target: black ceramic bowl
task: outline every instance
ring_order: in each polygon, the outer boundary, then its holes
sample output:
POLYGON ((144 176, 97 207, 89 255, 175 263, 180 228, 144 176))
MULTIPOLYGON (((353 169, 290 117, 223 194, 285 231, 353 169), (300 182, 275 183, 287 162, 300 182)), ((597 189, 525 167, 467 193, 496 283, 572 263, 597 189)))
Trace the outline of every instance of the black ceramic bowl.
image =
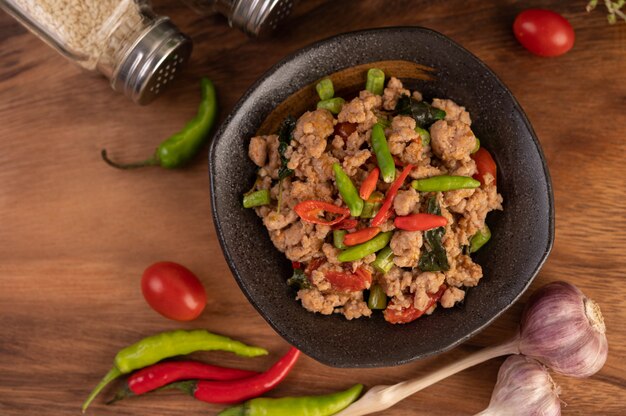
MULTIPOLYGON (((445 351, 463 342, 485 327, 516 301, 535 277, 551 249, 554 236, 553 199, 549 175, 538 140, 517 101, 492 71, 471 53, 441 34, 424 28, 402 27, 369 30, 344 34, 316 43, 297 52, 277 64, 249 89, 216 134, 210 150, 210 180, 213 219, 227 261, 244 294, 273 328, 289 342, 324 364, 339 367, 373 367, 397 365, 445 351), (478 286, 469 290, 462 306, 450 309, 439 308, 431 315, 404 325, 392 325, 385 322, 380 312, 371 317, 348 321, 341 315, 324 316, 306 311, 295 298, 295 292, 284 283, 292 271, 290 263, 273 245, 261 221, 253 211, 241 208, 242 194, 251 188, 257 167, 247 157, 247 144, 277 107, 291 96, 311 95, 311 85, 324 76, 352 67, 373 62, 398 60, 410 61, 434 68, 433 81, 413 80, 406 74, 398 74, 411 89, 418 88, 428 100, 434 97, 449 98, 466 107, 473 120, 472 129, 493 155, 498 167, 498 187, 504 199, 504 211, 489 214, 487 221, 492 231, 492 239, 474 258, 483 267, 484 275, 478 286)), ((358 87, 364 86, 362 74, 358 87)), ((290 110, 302 112, 294 106, 290 110)))

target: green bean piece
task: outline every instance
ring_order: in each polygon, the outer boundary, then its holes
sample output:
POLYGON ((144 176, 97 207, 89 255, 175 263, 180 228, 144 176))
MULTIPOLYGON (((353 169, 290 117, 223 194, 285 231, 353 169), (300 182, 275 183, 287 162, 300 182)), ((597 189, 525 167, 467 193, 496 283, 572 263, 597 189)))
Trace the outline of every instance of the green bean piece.
POLYGON ((360 197, 356 188, 347 174, 343 170, 339 164, 333 164, 333 169, 335 176, 336 184, 340 194, 346 204, 350 210, 351 215, 354 217, 359 217, 363 209, 364 202, 360 197))
POLYGON ((357 399, 362 391, 364 385, 358 384, 349 389, 331 394, 326 395, 314 396, 271 398, 261 397, 250 400, 240 405, 226 409, 218 414, 218 416, 330 416, 336 414, 347 407, 357 399))
POLYGON ((422 146, 426 146, 430 144, 431 139, 429 131, 418 126, 418 127, 415 128, 415 130, 420 136, 422 144, 422 146))
POLYGON ((376 284, 371 287, 368 300, 368 308, 374 310, 382 310, 386 308, 387 304, 387 296, 384 290, 380 285, 376 284))
POLYGON ((344 243, 344 238, 348 231, 344 230, 334 230, 333 233, 333 245, 337 248, 342 250, 347 248, 347 247, 344 243))
POLYGON ((470 253, 473 253, 477 251, 489 241, 491 237, 491 232, 488 226, 485 223, 484 227, 471 237, 470 242, 470 253))
POLYGON ((337 257, 340 262, 346 262, 355 261, 374 253, 384 248, 389 242, 393 233, 392 230, 388 232, 381 233, 372 239, 364 243, 350 247, 339 254, 337 257))
POLYGON ((377 256, 374 262, 370 264, 378 271, 384 274, 390 271, 394 264, 393 260, 394 256, 392 249, 388 246, 377 253, 377 256))
POLYGON ((317 109, 325 109, 329 111, 334 114, 338 114, 341 110, 345 102, 344 98, 338 97, 334 97, 336 98, 332 98, 320 101, 317 104, 317 109))
POLYGON ((376 123, 373 127, 371 136, 372 146, 377 159, 378 165, 381 171, 382 176, 385 183, 391 183, 394 181, 396 173, 395 163, 389 149, 385 135, 383 126, 380 123, 376 123))
POLYGON ((249 208, 261 206, 270 204, 270 194, 269 190, 257 190, 259 191, 252 192, 244 195, 243 200, 243 204, 244 208, 249 208))
POLYGON ((326 78, 318 82, 316 86, 316 90, 321 100, 327 100, 334 97, 334 87, 332 81, 328 78, 326 78))
POLYGON ((379 69, 375 68, 370 68, 367 73, 366 90, 376 95, 382 95, 384 88, 385 75, 383 71, 379 69))
POLYGON ((476 153, 480 148, 481 144, 479 138, 477 137, 475 137, 476 143, 474 148, 471 153, 472 154, 476 153))
POLYGON ((472 189, 480 186, 480 182, 471 177, 463 176, 458 176, 441 175, 423 179, 414 180, 411 184, 414 189, 421 192, 441 192, 462 189, 472 189))

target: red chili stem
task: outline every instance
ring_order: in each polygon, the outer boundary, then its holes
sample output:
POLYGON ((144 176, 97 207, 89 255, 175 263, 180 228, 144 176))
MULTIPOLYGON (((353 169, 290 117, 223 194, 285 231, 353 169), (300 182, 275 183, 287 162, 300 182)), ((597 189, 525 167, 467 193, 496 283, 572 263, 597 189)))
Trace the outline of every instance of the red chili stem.
POLYGON ((404 168, 402 172, 396 179, 392 184, 387 192, 383 204, 371 223, 372 226, 379 226, 383 224, 388 218, 388 214, 392 208, 393 202, 400 188, 408 176, 413 167, 411 164, 407 164, 404 168))
MULTIPOLYGON (((229 404, 241 402, 249 399, 257 397, 271 390, 284 380, 295 364, 301 352, 293 346, 290 350, 269 369, 265 372, 245 379, 226 381, 219 381, 197 380, 192 383, 192 393, 195 398, 199 400, 211 403, 218 403, 229 404)), ((185 391, 189 392, 188 385, 184 382, 172 384, 171 387, 179 388, 185 391)))
POLYGON ((361 184, 359 192, 360 196, 363 200, 368 200, 369 198, 376 188, 377 183, 380 173, 380 169, 376 166, 368 175, 365 180, 361 184))
POLYGON ((344 235, 343 243, 347 246, 352 246, 363 243, 370 240, 380 233, 381 229, 378 227, 368 227, 352 233, 344 235))
POLYGON ((418 213, 405 216, 399 216, 394 219, 394 225, 399 229, 409 231, 424 231, 440 227, 447 225, 447 220, 445 217, 438 215, 423 213, 418 213))

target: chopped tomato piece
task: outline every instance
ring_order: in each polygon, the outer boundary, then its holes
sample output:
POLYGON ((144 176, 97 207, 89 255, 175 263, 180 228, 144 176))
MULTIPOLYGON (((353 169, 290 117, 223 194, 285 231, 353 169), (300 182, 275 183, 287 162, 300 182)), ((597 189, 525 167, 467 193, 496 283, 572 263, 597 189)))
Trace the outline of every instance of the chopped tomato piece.
POLYGON ((416 309, 413 304, 413 296, 411 296, 411 302, 410 306, 399 310, 395 309, 391 309, 388 307, 394 305, 393 299, 388 306, 384 311, 383 314, 386 321, 393 324, 400 324, 412 322, 420 317, 440 299, 447 287, 443 284, 435 294, 429 294, 430 299, 424 310, 416 309))
POLYGON ((494 184, 496 184, 497 174, 497 167, 495 162, 490 153, 482 147, 477 151, 470 157, 475 161, 478 172, 473 176, 473 178, 480 181, 483 186, 484 184, 484 176, 487 174, 491 174, 494 179, 494 184))
POLYGON ((346 292, 354 292, 366 289, 371 285, 372 277, 368 271, 360 267, 354 273, 348 272, 340 272, 330 271, 325 273, 325 277, 329 282, 334 290, 346 292))

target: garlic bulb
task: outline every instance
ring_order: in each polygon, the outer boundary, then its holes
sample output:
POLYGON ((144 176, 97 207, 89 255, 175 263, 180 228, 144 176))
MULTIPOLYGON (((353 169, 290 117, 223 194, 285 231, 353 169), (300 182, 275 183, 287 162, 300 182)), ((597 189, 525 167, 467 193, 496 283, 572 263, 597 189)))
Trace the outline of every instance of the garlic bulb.
POLYGON ((605 326, 599 306, 595 302, 588 298, 576 287, 566 282, 553 282, 537 290, 531 297, 526 305, 521 321, 519 347, 522 354, 535 358, 555 371, 565 375, 576 377, 588 377, 600 370, 606 361, 608 353, 608 344, 605 333, 605 326))
POLYGON ((522 356, 515 355, 507 358, 500 368, 497 379, 488 408, 475 416, 501 416, 505 415, 526 416, 561 416, 561 402, 559 398, 560 389, 551 378, 546 368, 534 359, 522 356))

